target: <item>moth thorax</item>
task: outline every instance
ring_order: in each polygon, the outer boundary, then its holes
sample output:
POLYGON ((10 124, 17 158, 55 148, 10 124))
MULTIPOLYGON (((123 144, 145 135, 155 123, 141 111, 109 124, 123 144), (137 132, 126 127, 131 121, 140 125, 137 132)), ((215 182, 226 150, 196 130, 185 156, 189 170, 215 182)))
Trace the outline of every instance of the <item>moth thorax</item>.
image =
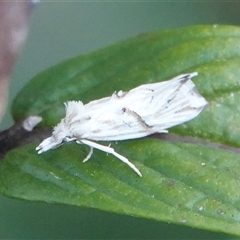
POLYGON ((71 134, 68 127, 66 126, 64 121, 62 119, 61 122, 56 126, 54 128, 52 136, 55 140, 57 142, 61 141, 66 137, 71 137, 71 134))

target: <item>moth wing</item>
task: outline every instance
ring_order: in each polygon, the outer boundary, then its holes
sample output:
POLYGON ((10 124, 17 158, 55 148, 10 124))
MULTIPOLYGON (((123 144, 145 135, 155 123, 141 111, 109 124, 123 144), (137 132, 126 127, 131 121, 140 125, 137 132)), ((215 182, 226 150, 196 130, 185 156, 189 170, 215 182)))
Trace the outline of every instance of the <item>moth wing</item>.
POLYGON ((164 82, 160 83, 140 86, 152 90, 152 100, 148 99, 146 106, 143 102, 141 106, 135 104, 131 106, 133 110, 139 113, 144 121, 150 126, 154 128, 156 132, 160 132, 164 129, 167 129, 176 125, 183 123, 192 119, 196 117, 202 110, 207 104, 207 101, 201 96, 197 90, 195 85, 190 79, 198 74, 196 72, 191 74, 187 74, 181 75, 169 81, 164 82), (144 111, 145 108, 148 111, 144 111))
POLYGON ((97 100, 90 103, 84 106, 84 110, 78 120, 75 119, 75 121, 69 124, 70 130, 73 133, 74 137, 86 139, 97 140, 101 141, 120 140, 138 138, 154 133, 151 127, 150 129, 141 119, 136 118, 136 114, 132 114, 126 106, 126 99, 115 97, 110 97, 108 98, 102 99, 98 102, 97 100))
POLYGON ((93 101, 83 106, 83 110, 77 119, 75 116, 75 121, 71 123, 71 130, 75 137, 96 140, 120 140, 137 138, 146 136, 158 132, 166 132, 166 129, 190 120, 198 115, 207 103, 205 99, 198 93, 191 78, 197 75, 196 73, 181 75, 169 81, 157 83, 142 85, 127 92, 121 92, 115 93, 110 97, 105 98, 93 101))

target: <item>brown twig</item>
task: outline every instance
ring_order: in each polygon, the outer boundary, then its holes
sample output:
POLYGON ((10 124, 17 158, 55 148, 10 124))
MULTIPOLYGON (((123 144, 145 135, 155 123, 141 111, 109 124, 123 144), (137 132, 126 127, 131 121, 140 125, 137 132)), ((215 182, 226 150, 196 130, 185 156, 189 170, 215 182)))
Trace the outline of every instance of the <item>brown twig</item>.
POLYGON ((39 128, 34 129, 34 128, 42 119, 41 117, 37 116, 31 116, 19 122, 18 122, 10 128, 1 132, 0 133, 0 160, 4 158, 5 154, 11 150, 25 145, 31 143, 40 142, 45 138, 51 135, 52 128, 39 128))

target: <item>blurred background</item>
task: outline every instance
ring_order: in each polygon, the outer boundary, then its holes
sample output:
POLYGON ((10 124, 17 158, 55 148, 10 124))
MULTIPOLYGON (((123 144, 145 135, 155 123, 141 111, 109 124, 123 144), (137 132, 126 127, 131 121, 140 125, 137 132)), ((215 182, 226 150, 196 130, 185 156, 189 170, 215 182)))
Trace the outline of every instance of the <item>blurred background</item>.
MULTIPOLYGON (((197 2, 191 1, 100 1, 43 1, 33 10, 29 35, 13 72, 11 81, 7 111, 0 126, 0 131, 9 127, 13 124, 10 109, 11 103, 19 90, 36 74, 49 67, 69 58, 96 50, 122 40, 151 31, 197 24, 221 24, 240 25, 240 2, 201 1, 197 2)), ((114 239, 118 238, 165 239, 204 239, 233 239, 232 237, 222 234, 208 232, 170 224, 101 212, 96 210, 44 203, 37 203, 10 199, 0 195, 0 239, 54 239, 70 239, 103 238, 114 239)))

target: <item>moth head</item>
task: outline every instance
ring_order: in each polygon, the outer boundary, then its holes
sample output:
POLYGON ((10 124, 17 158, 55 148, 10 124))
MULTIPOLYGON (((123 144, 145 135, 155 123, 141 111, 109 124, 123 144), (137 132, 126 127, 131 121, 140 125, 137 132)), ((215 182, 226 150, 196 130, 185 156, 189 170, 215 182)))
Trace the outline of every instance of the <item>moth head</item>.
POLYGON ((52 136, 44 140, 36 149, 36 151, 37 149, 39 154, 58 147, 64 143, 65 142, 73 141, 77 139, 72 136, 70 129, 70 126, 73 121, 77 118, 83 109, 83 103, 80 101, 70 101, 65 103, 66 111, 66 115, 64 119, 62 119, 60 123, 54 127, 53 131, 52 136))
POLYGON ((52 149, 56 148, 63 144, 65 142, 76 140, 76 138, 73 138, 68 128, 65 123, 64 119, 62 119, 60 123, 54 127, 53 132, 51 137, 47 138, 44 141, 43 139, 42 143, 35 149, 39 151, 37 152, 40 154, 49 150, 52 149))

